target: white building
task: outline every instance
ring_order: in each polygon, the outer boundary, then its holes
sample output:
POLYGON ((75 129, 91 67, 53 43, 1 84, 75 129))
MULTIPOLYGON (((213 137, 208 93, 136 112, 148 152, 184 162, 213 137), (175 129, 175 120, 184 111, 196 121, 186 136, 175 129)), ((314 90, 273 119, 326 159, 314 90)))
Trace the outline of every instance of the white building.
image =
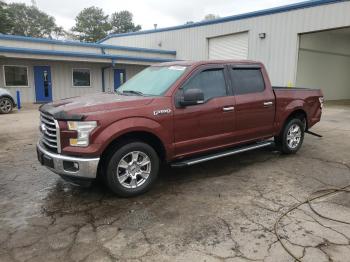
POLYGON ((146 66, 159 62, 175 60, 234 59, 248 59, 262 61, 267 67, 273 85, 321 88, 328 100, 350 99, 350 2, 338 0, 314 0, 286 6, 202 22, 173 27, 116 35, 111 35, 97 43, 92 44, 0 35, 0 71, 0 85, 14 92, 19 89, 25 102, 43 102, 88 93, 112 90, 146 66))
POLYGON ((125 81, 147 66, 156 63, 175 60, 176 51, 128 47, 123 46, 89 43, 83 43, 72 41, 61 41, 18 36, 0 35, 0 87, 6 87, 13 95, 19 89, 22 102, 36 102, 40 103, 75 96, 91 93, 110 91, 118 87, 125 81))
POLYGON ((158 48, 175 50, 177 59, 203 60, 208 59, 248 59, 261 61, 266 65, 273 85, 278 86, 295 86, 315 88, 321 88, 328 100, 350 99, 350 2, 337 0, 314 0, 286 6, 202 22, 168 28, 116 35, 111 35, 99 42, 106 44, 150 48, 158 48))

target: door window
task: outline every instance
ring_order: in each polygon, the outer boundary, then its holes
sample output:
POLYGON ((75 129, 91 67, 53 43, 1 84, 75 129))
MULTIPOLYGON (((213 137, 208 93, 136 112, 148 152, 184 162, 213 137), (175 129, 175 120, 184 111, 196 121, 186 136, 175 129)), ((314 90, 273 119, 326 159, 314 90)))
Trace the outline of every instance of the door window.
POLYGON ((205 101, 216 97, 227 96, 227 91, 223 69, 211 69, 205 70, 196 75, 192 78, 183 86, 183 90, 194 89, 199 89, 203 91, 205 101))
POLYGON ((232 81, 234 92, 237 95, 244 94, 261 92, 264 91, 265 87, 263 77, 260 69, 254 68, 255 69, 248 68, 250 69, 244 68, 233 68, 231 71, 232 81))

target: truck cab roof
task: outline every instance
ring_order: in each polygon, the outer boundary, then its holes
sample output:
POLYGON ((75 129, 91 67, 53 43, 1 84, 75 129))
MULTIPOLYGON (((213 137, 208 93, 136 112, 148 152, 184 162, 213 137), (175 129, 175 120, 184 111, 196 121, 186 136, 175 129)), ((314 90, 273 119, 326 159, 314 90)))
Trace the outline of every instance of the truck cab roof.
POLYGON ((178 60, 180 61, 167 62, 154 65, 155 66, 191 66, 195 67, 203 65, 216 64, 261 64, 261 62, 250 60, 202 60, 198 61, 186 60, 178 60))

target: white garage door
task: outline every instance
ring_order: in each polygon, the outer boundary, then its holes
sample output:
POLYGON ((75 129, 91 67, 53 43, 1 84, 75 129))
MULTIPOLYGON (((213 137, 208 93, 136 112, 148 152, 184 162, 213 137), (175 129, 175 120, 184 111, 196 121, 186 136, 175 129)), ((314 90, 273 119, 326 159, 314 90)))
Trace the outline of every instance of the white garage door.
POLYGON ((247 59, 248 55, 248 32, 244 32, 246 33, 241 33, 222 36, 209 39, 209 59, 247 59))

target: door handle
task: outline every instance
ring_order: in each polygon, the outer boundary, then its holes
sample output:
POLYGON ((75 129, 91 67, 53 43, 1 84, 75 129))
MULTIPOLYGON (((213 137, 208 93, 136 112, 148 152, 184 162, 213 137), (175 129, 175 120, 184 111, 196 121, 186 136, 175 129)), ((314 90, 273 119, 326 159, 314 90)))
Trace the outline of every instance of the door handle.
POLYGON ((273 105, 273 102, 269 101, 270 102, 265 102, 263 103, 265 107, 268 107, 273 105))
POLYGON ((223 107, 223 111, 226 112, 235 110, 234 109, 234 107, 232 106, 225 106, 227 107, 223 107))

